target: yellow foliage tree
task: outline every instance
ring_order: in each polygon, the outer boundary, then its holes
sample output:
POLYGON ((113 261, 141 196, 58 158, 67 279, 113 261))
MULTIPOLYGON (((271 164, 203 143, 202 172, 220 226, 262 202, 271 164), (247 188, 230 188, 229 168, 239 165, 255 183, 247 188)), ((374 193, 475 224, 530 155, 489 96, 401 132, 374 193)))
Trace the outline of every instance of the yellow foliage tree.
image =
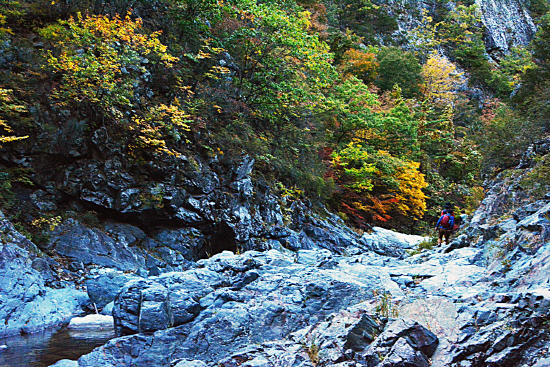
POLYGON ((398 182, 398 190, 392 190, 395 194, 397 211, 405 215, 409 215, 416 219, 421 219, 426 209, 426 201, 427 197, 421 189, 428 187, 423 174, 419 172, 420 163, 409 161, 404 161, 401 167, 398 168, 395 178, 398 182))
MULTIPOLYGON (((11 90, 5 89, 0 88, 0 130, 3 130, 5 134, 10 134, 14 131, 12 129, 2 117, 3 116, 7 116, 24 112, 27 112, 24 106, 15 104, 13 100, 10 96, 11 90)), ((0 147, 2 146, 1 144, 20 140, 28 138, 28 136, 19 137, 11 135, 0 135, 0 147)))
POLYGON ((185 113, 181 108, 180 101, 175 99, 170 106, 162 104, 155 106, 146 112, 141 116, 133 116, 128 127, 130 138, 128 146, 132 156, 137 157, 144 153, 163 154, 161 153, 176 154, 174 150, 170 148, 167 140, 180 141, 188 142, 185 133, 191 131, 188 124, 190 116, 185 113))
POLYGON ((461 77, 463 73, 457 71, 456 66, 445 57, 432 51, 422 70, 422 76, 425 82, 424 93, 425 99, 436 106, 442 108, 448 105, 452 105, 456 98, 456 90, 461 83, 461 77))
POLYGON ((61 83, 53 95, 61 104, 76 103, 85 103, 103 108, 101 112, 116 116, 118 108, 130 104, 136 90, 149 76, 151 64, 156 63, 169 67, 177 59, 166 52, 168 48, 159 41, 159 32, 147 34, 142 30, 143 25, 141 19, 132 20, 129 15, 122 19, 117 15, 112 19, 106 16, 83 16, 79 13, 77 17, 47 27, 40 32, 43 36, 53 41, 57 52, 48 52, 48 62, 54 72, 61 75, 61 83))

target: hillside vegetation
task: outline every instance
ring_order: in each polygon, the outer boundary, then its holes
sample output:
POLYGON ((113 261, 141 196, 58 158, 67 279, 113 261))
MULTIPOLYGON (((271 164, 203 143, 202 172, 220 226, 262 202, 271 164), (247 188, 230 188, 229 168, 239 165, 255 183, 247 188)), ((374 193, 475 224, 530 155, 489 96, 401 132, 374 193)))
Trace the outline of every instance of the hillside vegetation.
MULTIPOLYGON (((470 1, 457 1, 454 8, 439 0, 429 10, 411 9, 419 25, 397 38, 398 20, 386 2, 363 0, 208 0, 0 1, 0 104, 1 149, 0 196, 2 208, 21 229, 34 236, 39 225, 56 223, 59 213, 54 209, 40 215, 25 212, 25 200, 17 195, 17 188, 37 185, 36 173, 25 157, 42 157, 61 181, 67 160, 101 156, 103 148, 83 149, 96 143, 99 128, 122 149, 117 152, 137 166, 185 154, 229 168, 246 155, 255 159, 255 180, 267 182, 284 196, 309 200, 317 205, 325 205, 355 227, 365 229, 370 223, 418 233, 430 227, 447 200, 468 213, 482 197, 481 180, 507 168, 517 166, 526 148, 548 134, 550 110, 550 17, 548 0, 533 0, 527 4, 539 30, 528 47, 517 46, 497 60, 487 54, 479 9, 470 1), (59 149, 69 153, 59 157, 59 149)), ((148 200, 152 208, 161 200, 153 194, 148 200)), ((539 171, 548 170, 544 161, 539 171)))

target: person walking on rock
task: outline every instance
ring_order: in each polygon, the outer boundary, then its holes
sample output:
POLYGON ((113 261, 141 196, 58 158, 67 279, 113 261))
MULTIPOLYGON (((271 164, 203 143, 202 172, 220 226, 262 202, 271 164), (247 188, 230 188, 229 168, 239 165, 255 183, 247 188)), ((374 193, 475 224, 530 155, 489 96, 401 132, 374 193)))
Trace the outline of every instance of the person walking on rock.
POLYGON ((442 215, 439 219, 436 225, 436 231, 438 231, 438 245, 442 245, 441 244, 444 237, 446 245, 449 245, 449 240, 451 235, 453 231, 454 223, 454 216, 452 216, 450 210, 443 210, 442 215))

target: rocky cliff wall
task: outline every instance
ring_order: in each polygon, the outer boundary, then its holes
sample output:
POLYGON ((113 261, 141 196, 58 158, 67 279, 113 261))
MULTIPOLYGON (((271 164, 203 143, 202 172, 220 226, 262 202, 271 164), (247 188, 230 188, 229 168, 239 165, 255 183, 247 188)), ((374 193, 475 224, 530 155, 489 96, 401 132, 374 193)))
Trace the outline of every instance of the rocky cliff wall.
POLYGON ((511 47, 516 46, 526 46, 534 36, 537 28, 525 6, 524 1, 518 0, 476 0, 475 3, 481 11, 483 23, 486 29, 485 38, 486 50, 493 56, 500 57, 508 53, 511 47))
MULTIPOLYGON (((537 29, 530 14, 523 0, 474 0, 480 10, 482 22, 485 27, 485 42, 488 53, 497 60, 509 52, 513 46, 526 46, 533 37, 537 29)), ((399 30, 395 36, 404 35, 410 30, 418 26, 424 9, 433 15, 441 5, 434 1, 398 0, 386 0, 377 2, 388 10, 398 21, 399 30)), ((444 6, 449 10, 456 6, 455 2, 449 1, 444 6)))

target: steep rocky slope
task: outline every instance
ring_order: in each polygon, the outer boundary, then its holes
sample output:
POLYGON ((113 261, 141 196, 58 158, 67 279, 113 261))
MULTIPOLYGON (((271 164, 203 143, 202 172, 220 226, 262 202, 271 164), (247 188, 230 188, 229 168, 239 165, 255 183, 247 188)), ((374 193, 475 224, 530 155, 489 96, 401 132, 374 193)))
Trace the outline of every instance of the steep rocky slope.
POLYGON ((520 45, 523 46, 527 45, 536 32, 536 27, 529 13, 525 7, 525 2, 518 0, 476 0, 475 3, 481 11, 483 24, 486 28, 486 34, 485 41, 487 52, 493 56, 500 57, 504 54, 508 53, 511 47, 520 45))

